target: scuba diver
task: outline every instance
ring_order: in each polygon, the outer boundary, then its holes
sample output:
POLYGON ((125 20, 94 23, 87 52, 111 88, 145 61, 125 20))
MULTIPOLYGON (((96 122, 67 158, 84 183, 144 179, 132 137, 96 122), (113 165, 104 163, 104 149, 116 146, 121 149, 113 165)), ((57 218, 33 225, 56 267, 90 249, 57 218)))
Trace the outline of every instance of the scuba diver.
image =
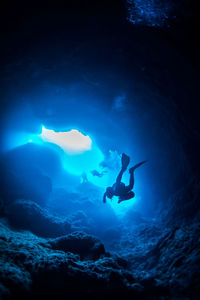
POLYGON ((88 183, 88 180, 86 172, 83 172, 81 175, 81 182, 82 184, 87 183, 88 183))
POLYGON ((100 178, 106 174, 104 173, 107 173, 107 171, 105 171, 105 170, 101 172, 101 173, 96 170, 92 170, 91 173, 93 176, 100 177, 100 178))
POLYGON ((118 196, 119 200, 118 199, 118 203, 131 199, 135 196, 135 194, 132 190, 134 186, 134 172, 136 168, 137 168, 146 162, 147 161, 143 161, 137 164, 131 168, 129 169, 130 177, 130 181, 128 186, 124 186, 126 185, 122 182, 121 181, 123 174, 126 170, 128 166, 130 161, 130 157, 123 153, 122 155, 121 162, 122 166, 120 171, 115 182, 112 187, 108 187, 105 192, 103 198, 103 202, 106 203, 106 198, 107 196, 110 200, 114 196, 118 196))

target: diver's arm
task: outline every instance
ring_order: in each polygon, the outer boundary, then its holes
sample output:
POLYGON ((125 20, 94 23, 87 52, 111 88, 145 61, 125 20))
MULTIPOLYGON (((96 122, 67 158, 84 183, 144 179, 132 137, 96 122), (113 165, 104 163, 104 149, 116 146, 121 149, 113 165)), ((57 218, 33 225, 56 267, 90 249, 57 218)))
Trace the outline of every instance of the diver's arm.
POLYGON ((107 195, 105 191, 103 198, 103 203, 106 203, 106 195, 107 195))

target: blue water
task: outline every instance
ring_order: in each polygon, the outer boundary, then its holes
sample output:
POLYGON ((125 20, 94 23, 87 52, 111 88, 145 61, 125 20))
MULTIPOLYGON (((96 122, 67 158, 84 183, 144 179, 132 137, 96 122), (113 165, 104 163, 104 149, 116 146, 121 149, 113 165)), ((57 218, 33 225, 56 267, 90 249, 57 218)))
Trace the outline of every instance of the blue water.
MULTIPOLYGON (((20 149, 20 146, 30 145, 39 145, 40 149, 48 147, 51 151, 56 152, 60 160, 62 168, 65 171, 61 174, 70 174, 67 176, 75 176, 81 184, 90 183, 101 190, 98 201, 102 201, 103 195, 105 191, 106 187, 113 185, 120 170, 121 166, 121 154, 116 151, 110 151, 106 158, 102 151, 95 142, 94 139, 87 135, 76 129, 72 129, 65 131, 57 131, 44 127, 44 125, 40 125, 38 131, 39 133, 34 134, 22 131, 23 132, 15 131, 7 133, 7 139, 10 143, 7 143, 7 150, 20 149)), ((118 202, 118 198, 114 196, 111 201, 109 198, 106 205, 111 207, 117 215, 123 215, 135 204, 139 201, 139 196, 119 204, 118 202)), ((123 176, 123 182, 128 185, 129 183, 129 175, 128 171, 123 176)), ((56 186, 66 188, 67 182, 63 185, 63 179, 56 182, 56 186)), ((72 183, 71 190, 75 189, 72 183)), ((37 147, 34 151, 38 152, 37 147)), ((90 194, 88 194, 88 198, 90 198, 90 194)), ((50 159, 48 164, 51 164, 50 159)), ((19 165, 20 167, 20 161, 18 161, 19 165)), ((60 178, 62 175, 57 176, 60 178)))

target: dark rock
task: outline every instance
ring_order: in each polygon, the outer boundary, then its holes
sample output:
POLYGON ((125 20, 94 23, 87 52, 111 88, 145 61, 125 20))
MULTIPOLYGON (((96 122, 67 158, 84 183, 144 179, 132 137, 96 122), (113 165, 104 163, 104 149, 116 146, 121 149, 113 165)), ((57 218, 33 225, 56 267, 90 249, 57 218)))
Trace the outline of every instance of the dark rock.
POLYGON ((100 258, 101 256, 105 254, 105 252, 104 245, 96 238, 92 236, 86 234, 82 232, 75 232, 66 236, 57 238, 49 242, 54 250, 61 250, 66 252, 70 252, 74 253, 79 254, 81 259, 92 259, 96 260, 100 258))
POLYGON ((148 291, 153 299, 160 299, 161 295, 167 297, 168 300, 174 297, 178 299, 198 299, 197 295, 199 294, 199 282, 200 275, 199 271, 200 255, 199 243, 200 227, 199 223, 195 222, 192 224, 183 224, 179 227, 166 227, 166 223, 163 223, 156 220, 156 223, 148 223, 135 227, 126 238, 130 240, 126 243, 121 241, 121 245, 124 245, 125 252, 121 252, 122 256, 126 258, 134 276, 134 277, 138 279, 144 288, 144 293, 148 291))
POLYGON ((41 205, 46 203, 52 189, 52 185, 51 181, 49 177, 44 175, 36 168, 31 167, 27 171, 23 170, 19 171, 17 174, 9 169, 5 169, 0 171, 0 189, 1 187, 0 194, 4 201, 4 202, 9 203, 17 199, 23 198, 24 199, 29 199, 38 203, 41 205))
POLYGON ((47 209, 42 208, 36 203, 32 201, 22 200, 18 200, 6 207, 5 215, 10 223, 13 227, 18 229, 29 230, 39 236, 48 237, 56 237, 70 232, 71 225, 66 218, 59 218, 52 215, 48 213, 47 209))
MULTIPOLYGON (((2 295, 10 295, 9 299, 62 299, 66 297, 69 299, 101 299, 110 299, 110 297, 124 296, 125 299, 142 299, 143 292, 138 292, 138 287, 132 284, 136 282, 129 272, 119 266, 115 259, 106 257, 96 260, 79 261, 79 256, 65 251, 52 249, 52 245, 46 239, 40 238, 28 232, 14 232, 0 222, 0 275, 2 295)), ((91 244, 97 243, 94 238, 85 237, 87 241, 93 241, 91 244)), ((83 235, 76 233, 76 240, 83 235)))
POLYGON ((0 196, 0 215, 1 217, 4 213, 4 209, 5 205, 3 200, 0 196))
POLYGON ((9 299, 10 297, 10 292, 5 286, 0 283, 0 299, 9 299))
POLYGON ((199 215, 200 207, 200 182, 197 178, 192 178, 189 182, 189 183, 184 186, 178 191, 169 198, 167 209, 165 206, 165 210, 162 214, 164 221, 169 224, 182 224, 184 220, 185 223, 190 222, 196 217, 199 221, 200 219, 200 213, 199 215))
POLYGON ((41 205, 46 203, 49 196, 52 190, 52 182, 50 178, 52 178, 52 174, 56 174, 60 166, 60 162, 56 152, 49 148, 44 146, 40 146, 36 144, 29 143, 24 145, 23 145, 1 155, 0 160, 1 164, 0 171, 0 193, 5 200, 10 201, 21 198, 25 199, 29 199, 37 202, 41 205), (51 164, 48 162, 51 161, 51 164))
POLYGON ((194 9, 196 1, 194 0, 189 1, 185 0, 162 0, 164 1, 146 0, 143 1, 139 0, 126 0, 127 4, 127 11, 128 15, 127 18, 131 23, 144 26, 153 27, 170 27, 173 23, 188 22, 195 13, 194 9))

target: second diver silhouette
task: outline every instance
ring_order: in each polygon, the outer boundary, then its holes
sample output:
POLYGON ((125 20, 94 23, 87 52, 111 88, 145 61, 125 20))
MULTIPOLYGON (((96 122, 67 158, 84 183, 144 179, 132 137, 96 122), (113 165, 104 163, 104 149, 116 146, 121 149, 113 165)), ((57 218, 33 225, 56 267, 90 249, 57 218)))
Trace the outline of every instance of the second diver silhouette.
POLYGON ((139 163, 129 169, 130 177, 130 181, 128 186, 127 186, 122 182, 121 182, 123 174, 126 170, 128 166, 130 161, 130 157, 123 153, 122 155, 121 162, 122 166, 120 171, 115 182, 112 187, 108 187, 105 192, 103 198, 103 202, 106 203, 106 198, 107 196, 110 200, 114 196, 118 196, 119 199, 118 202, 119 203, 123 201, 129 200, 135 196, 135 194, 132 190, 134 186, 134 172, 136 168, 137 168, 146 162, 146 160, 139 163))

